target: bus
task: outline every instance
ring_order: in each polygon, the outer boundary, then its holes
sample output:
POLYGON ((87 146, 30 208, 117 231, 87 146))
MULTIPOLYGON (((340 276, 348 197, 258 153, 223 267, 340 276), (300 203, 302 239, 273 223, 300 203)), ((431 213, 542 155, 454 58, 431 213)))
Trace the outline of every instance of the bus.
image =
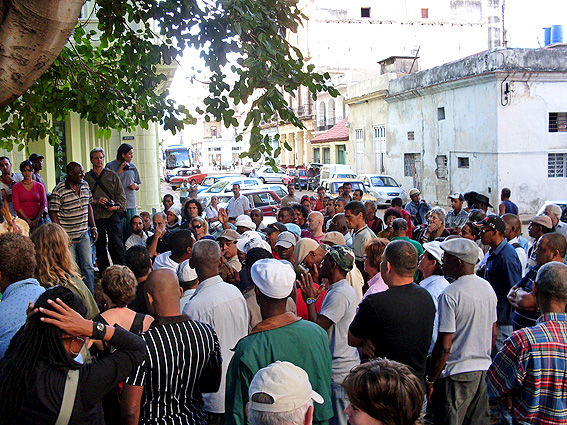
POLYGON ((163 153, 165 164, 166 170, 169 170, 180 167, 190 167, 192 163, 192 153, 191 149, 183 145, 171 145, 165 148, 163 153))

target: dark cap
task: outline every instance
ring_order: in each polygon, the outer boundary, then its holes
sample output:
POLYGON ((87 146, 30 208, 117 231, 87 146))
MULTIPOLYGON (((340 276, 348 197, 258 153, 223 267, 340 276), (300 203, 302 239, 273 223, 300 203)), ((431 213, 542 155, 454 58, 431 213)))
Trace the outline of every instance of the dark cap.
POLYGON ((480 229, 485 228, 489 228, 494 229, 502 233, 504 233, 506 229, 506 225, 502 218, 498 216, 494 215, 487 215, 483 220, 472 223, 472 225, 480 229))
POLYGON ((44 159, 44 156, 36 153, 34 153, 30 155, 29 159, 32 163, 33 162, 39 159, 44 159))
POLYGON ((288 231, 287 227, 283 224, 279 222, 273 222, 275 223, 270 223, 268 226, 261 230, 263 232, 269 234, 277 231, 278 232, 283 232, 288 231))

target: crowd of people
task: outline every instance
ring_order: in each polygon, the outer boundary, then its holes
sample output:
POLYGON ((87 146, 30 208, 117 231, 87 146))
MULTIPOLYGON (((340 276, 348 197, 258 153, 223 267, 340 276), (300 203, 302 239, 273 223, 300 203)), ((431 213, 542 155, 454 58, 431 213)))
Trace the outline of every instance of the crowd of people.
POLYGON ((345 185, 335 200, 318 187, 316 198, 297 198, 292 184, 273 223, 264 223, 262 210, 252 208, 236 183, 227 208, 220 208, 216 196, 206 208, 186 190, 180 209, 171 194, 163 197, 163 211, 136 214, 135 193, 142 181, 133 162, 133 146, 122 144, 115 160, 104 166, 105 150, 96 147, 90 154, 92 170, 86 173, 78 162, 68 163, 66 179, 51 191, 49 203, 40 175, 42 156, 34 154, 20 165, 22 176, 12 173, 9 158, 0 157, 2 212, 8 231, 0 235, 0 383, 0 423, 108 424, 289 425, 470 424, 489 424, 491 404, 501 424, 560 424, 567 418, 567 400, 564 396, 567 334, 565 310, 567 302, 567 225, 561 221, 561 207, 550 205, 529 220, 527 241, 509 189, 502 189, 501 203, 494 213, 487 196, 474 192, 450 194, 451 211, 426 204, 417 188, 410 190, 408 204, 395 197, 381 220, 375 204, 345 185), (91 242, 100 276, 95 300, 95 272, 91 242))

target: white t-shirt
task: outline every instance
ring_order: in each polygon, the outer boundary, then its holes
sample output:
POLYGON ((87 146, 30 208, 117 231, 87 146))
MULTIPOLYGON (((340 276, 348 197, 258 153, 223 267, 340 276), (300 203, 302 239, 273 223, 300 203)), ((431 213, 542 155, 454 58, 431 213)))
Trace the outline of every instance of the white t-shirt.
POLYGON ((174 271, 176 274, 179 264, 171 259, 171 250, 160 254, 156 257, 153 265, 153 269, 167 268, 174 271))
POLYGON ((420 282, 419 285, 428 291, 432 297, 436 308, 436 313, 434 323, 432 339, 431 344, 429 350, 429 354, 431 354, 437 338, 438 334, 438 322, 439 318, 438 311, 438 300, 445 288, 449 286, 449 282, 441 275, 433 275, 425 279, 420 282))
MULTIPOLYGON (((2 192, 3 189, 5 191, 7 195, 11 197, 12 193, 12 186, 10 186, 0 181, 0 197, 3 203, 2 192)), ((13 173, 12 176, 13 184, 23 181, 23 175, 19 173, 13 173)), ((14 217, 18 215, 13 205, 13 202, 9 201, 11 202, 8 203, 10 212, 14 217)))
POLYGON ((320 314, 326 317, 333 322, 327 331, 329 338, 329 345, 332 357, 332 383, 337 384, 341 384, 352 368, 360 363, 360 361, 357 349, 348 345, 348 329, 353 320, 356 313, 357 304, 355 291, 346 279, 344 279, 330 285, 322 304, 320 314))
POLYGON ((135 245, 139 245, 146 246, 146 242, 148 237, 145 232, 142 232, 142 236, 140 236, 136 234, 131 234, 131 236, 126 240, 125 245, 125 249, 127 250, 131 247, 135 245))

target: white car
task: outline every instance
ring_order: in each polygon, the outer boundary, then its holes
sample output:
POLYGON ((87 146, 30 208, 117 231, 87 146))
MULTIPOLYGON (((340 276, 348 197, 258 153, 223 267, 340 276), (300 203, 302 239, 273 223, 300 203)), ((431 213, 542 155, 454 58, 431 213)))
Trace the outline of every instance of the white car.
POLYGON ((259 178, 264 184, 269 183, 282 183, 285 176, 287 176, 286 171, 278 167, 274 170, 271 166, 261 166, 256 172, 259 178))
POLYGON ((232 188, 234 184, 239 184, 241 189, 242 190, 255 188, 262 184, 261 180, 254 178, 249 178, 240 176, 230 178, 228 177, 218 181, 208 188, 199 193, 197 197, 205 209, 209 204, 212 196, 232 195, 232 188))
POLYGON ((268 189, 276 193, 280 198, 281 199, 288 195, 288 190, 286 186, 282 184, 264 184, 266 185, 261 185, 261 189, 262 188, 268 189))
POLYGON ((362 181, 365 187, 369 193, 376 197, 378 206, 390 206, 393 198, 398 197, 402 199, 402 203, 405 204, 407 199, 407 194, 396 180, 392 177, 387 175, 371 174, 362 174, 357 177, 358 180, 362 181))

